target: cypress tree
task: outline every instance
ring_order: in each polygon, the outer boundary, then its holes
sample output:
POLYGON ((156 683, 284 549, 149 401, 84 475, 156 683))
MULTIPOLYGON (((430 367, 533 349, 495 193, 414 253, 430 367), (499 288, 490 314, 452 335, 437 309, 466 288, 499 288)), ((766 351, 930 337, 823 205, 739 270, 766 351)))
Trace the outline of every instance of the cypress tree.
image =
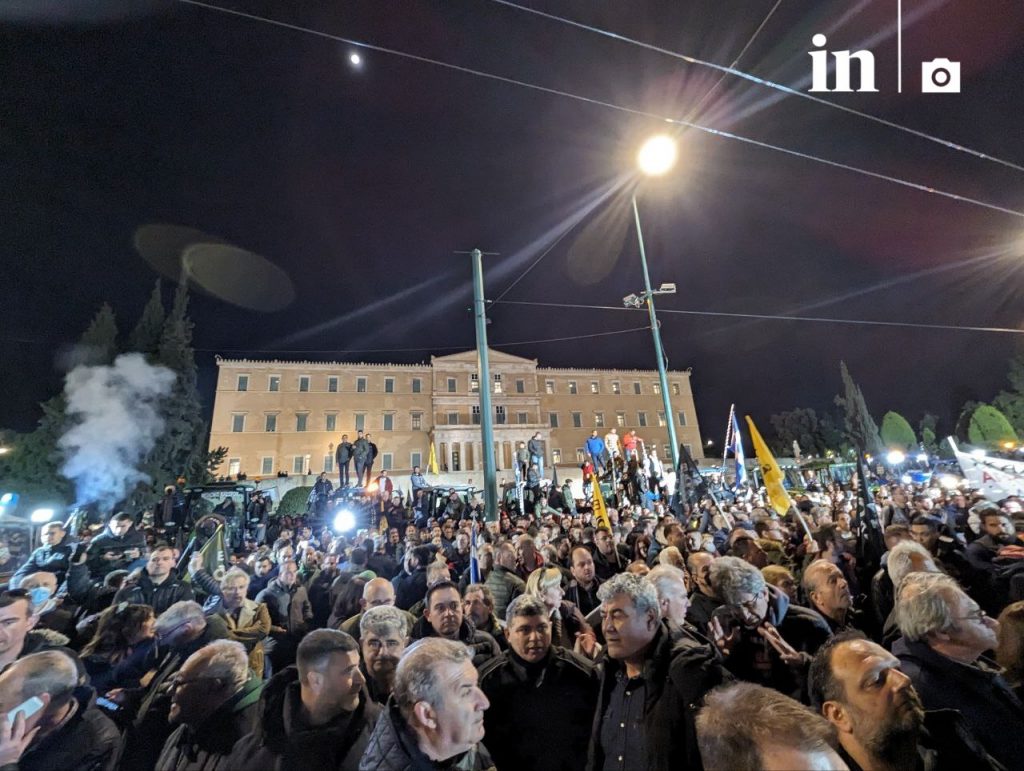
POLYGON ((853 380, 844 361, 840 361, 840 366, 844 392, 842 396, 835 396, 836 404, 842 407, 845 413, 845 433, 851 444, 859 450, 877 456, 881 454, 883 448, 877 424, 870 414, 860 388, 853 380))

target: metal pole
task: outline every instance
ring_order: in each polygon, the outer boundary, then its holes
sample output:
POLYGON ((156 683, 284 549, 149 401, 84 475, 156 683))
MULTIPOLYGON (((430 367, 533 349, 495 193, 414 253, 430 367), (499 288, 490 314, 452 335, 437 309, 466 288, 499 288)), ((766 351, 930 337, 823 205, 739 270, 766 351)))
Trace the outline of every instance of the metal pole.
POLYGON ((644 286, 657 362, 661 390, 666 419, 672 461, 674 469, 679 467, 679 449, 675 426, 675 419, 672 407, 660 333, 658 325, 646 258, 643 238, 635 192, 632 197, 632 204, 643 272, 644 286))
POLYGON ((488 352, 486 307, 485 303, 482 264, 482 253, 478 248, 471 251, 474 292, 474 309, 478 355, 479 389, 484 467, 484 488, 485 520, 495 522, 498 518, 498 506, 494 444, 493 419, 491 401, 491 382, 488 352))

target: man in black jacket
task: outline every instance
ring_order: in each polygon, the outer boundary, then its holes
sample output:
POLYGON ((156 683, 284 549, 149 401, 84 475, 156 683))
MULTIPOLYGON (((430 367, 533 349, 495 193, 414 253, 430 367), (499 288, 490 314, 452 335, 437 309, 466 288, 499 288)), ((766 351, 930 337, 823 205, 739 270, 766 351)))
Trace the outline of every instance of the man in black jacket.
POLYGON ((695 719, 704 697, 711 689, 731 680, 711 648, 686 637, 674 644, 670 630, 661 619, 658 596, 654 586, 639 576, 622 572, 600 587, 602 629, 606 642, 600 684, 599 703, 593 719, 588 770, 599 771, 609 767, 608 763, 630 771, 660 771, 677 768, 698 769, 702 767, 696 738, 695 719))
POLYGON ((888 651, 855 631, 843 633, 827 642, 816 655, 810 670, 810 694, 812 703, 836 729, 840 745, 840 754, 852 770, 893 768, 966 769, 996 769, 1000 768, 968 730, 961 715, 953 710, 925 711, 909 677, 900 671, 900 661, 888 651))
POLYGON ((42 708, 28 716, 20 715, 14 721, 9 741, 0 741, 0 764, 4 769, 15 768, 21 771, 107 771, 113 768, 120 737, 117 727, 93 705, 95 694, 91 688, 80 686, 78 666, 69 653, 54 650, 33 654, 14 663, 0 675, 0 713, 6 718, 16 707, 35 697, 43 702, 42 708))
POLYGON ((346 434, 341 436, 341 440, 337 447, 335 457, 339 475, 339 488, 345 488, 349 486, 349 465, 352 461, 353 447, 352 443, 348 439, 348 435, 346 434))
POLYGON ((224 767, 232 769, 316 769, 344 771, 356 771, 378 716, 380 707, 368 699, 363 688, 365 681, 359 666, 359 648, 351 636, 336 630, 316 630, 305 637, 298 648, 296 666, 286 668, 273 677, 264 688, 253 732, 238 741, 224 767))
POLYGON ((413 640, 436 636, 464 643, 473 653, 473 665, 478 667, 500 654, 500 649, 493 637, 486 633, 475 629, 469 621, 465 619, 462 600, 456 584, 450 581, 442 581, 435 584, 428 589, 424 602, 424 615, 413 627, 411 634, 413 640))
POLYGON ((524 595, 515 599, 507 609, 510 650, 484 664, 479 671, 480 687, 491 703, 484 717, 487 745, 498 768, 556 771, 582 770, 586 764, 591 719, 597 702, 597 678, 592 664, 564 648, 553 646, 548 608, 536 597, 524 595))
POLYGON ((194 599, 194 594, 190 585, 178 579, 174 572, 175 568, 174 551, 168 545, 157 545, 152 551, 146 566, 141 572, 136 580, 122 587, 114 597, 112 604, 123 602, 150 605, 158 616, 176 602, 194 599))
POLYGON ((355 471, 355 486, 362 486, 368 483, 369 479, 367 468, 368 457, 370 449, 369 443, 361 430, 357 432, 357 438, 352 447, 352 455, 355 471), (365 482, 363 476, 366 470, 367 476, 365 482))
POLYGON ((8 585, 12 588, 17 588, 24 577, 35 572, 49 572, 56 575, 58 586, 64 584, 72 555, 77 545, 66 532, 62 523, 58 521, 49 523, 43 527, 41 534, 42 545, 33 551, 26 562, 14 573, 8 585))
POLYGON ((131 569, 134 563, 142 558, 146 549, 145 535, 134 527, 134 519, 126 512, 119 512, 112 517, 104 531, 89 542, 87 562, 92 580, 101 581, 110 571, 118 569, 131 569))

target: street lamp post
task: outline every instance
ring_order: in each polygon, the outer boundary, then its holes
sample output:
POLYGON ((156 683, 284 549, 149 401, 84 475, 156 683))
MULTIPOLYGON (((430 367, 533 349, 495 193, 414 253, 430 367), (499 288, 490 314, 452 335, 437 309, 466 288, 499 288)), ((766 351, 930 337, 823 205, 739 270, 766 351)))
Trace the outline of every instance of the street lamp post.
POLYGON ((490 395, 491 383, 487 335, 486 300, 485 302, 482 262, 482 253, 478 248, 470 252, 472 265, 474 294, 474 311, 478 354, 479 382, 479 394, 481 418, 481 433, 484 467, 484 486, 485 518, 489 521, 496 521, 498 517, 498 505, 492 408, 490 395))
MULTIPOLYGON (((632 204, 644 281, 644 290, 642 298, 635 298, 637 302, 642 299, 647 305, 668 432, 671 457, 674 470, 679 468, 679 449, 672 406, 664 352, 653 298, 655 294, 675 293, 675 284, 663 284, 657 292, 652 289, 649 274, 636 194, 632 194, 632 204)), ((643 173, 649 176, 659 176, 665 174, 674 166, 677 155, 676 143, 670 138, 662 135, 651 138, 642 146, 637 156, 638 166, 643 173)), ((638 302, 628 303, 639 306, 638 302)))

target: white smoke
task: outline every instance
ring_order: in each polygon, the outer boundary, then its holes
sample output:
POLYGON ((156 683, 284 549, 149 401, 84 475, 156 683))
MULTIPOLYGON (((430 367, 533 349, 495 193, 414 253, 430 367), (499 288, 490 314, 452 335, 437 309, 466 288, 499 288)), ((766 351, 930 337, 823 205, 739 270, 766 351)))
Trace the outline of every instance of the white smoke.
POLYGON ((62 469, 62 475, 75 482, 78 505, 95 502, 110 506, 122 499, 137 483, 153 481, 138 468, 164 431, 164 420, 159 411, 161 399, 170 394, 176 375, 169 369, 149 364, 141 353, 119 355, 111 366, 77 366, 67 374, 65 384, 67 414, 74 425, 58 440, 66 459, 62 469))

